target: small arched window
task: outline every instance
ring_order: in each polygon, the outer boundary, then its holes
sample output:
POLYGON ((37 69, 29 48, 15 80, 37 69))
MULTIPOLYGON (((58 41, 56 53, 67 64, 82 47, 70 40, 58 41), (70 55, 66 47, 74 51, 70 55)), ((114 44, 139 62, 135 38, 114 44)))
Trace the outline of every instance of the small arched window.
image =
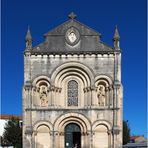
POLYGON ((74 80, 70 80, 68 83, 68 88, 67 91, 68 89, 67 95, 68 93, 68 106, 78 106, 78 83, 74 80))

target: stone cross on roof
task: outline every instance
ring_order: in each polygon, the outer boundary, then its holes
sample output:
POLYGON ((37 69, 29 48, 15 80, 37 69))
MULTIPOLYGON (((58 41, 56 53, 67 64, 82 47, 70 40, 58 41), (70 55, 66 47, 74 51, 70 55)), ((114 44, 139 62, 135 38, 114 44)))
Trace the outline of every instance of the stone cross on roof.
POLYGON ((71 19, 74 19, 78 16, 73 12, 72 12, 67 16, 71 19))

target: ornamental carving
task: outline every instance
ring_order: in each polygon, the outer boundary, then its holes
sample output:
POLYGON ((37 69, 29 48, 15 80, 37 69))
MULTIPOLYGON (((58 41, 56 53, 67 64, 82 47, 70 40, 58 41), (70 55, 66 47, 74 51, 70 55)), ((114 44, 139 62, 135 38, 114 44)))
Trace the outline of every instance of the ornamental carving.
POLYGON ((68 29, 65 35, 66 40, 68 44, 72 46, 76 45, 79 41, 80 37, 80 35, 78 31, 75 27, 72 27, 68 29))
POLYGON ((99 85, 97 90, 97 94, 98 102, 99 106, 105 106, 105 101, 106 103, 105 99, 106 101, 106 96, 105 87, 103 85, 99 85))
POLYGON ((40 87, 40 102, 42 107, 46 107, 48 105, 47 94, 47 87, 43 85, 41 86, 40 87))

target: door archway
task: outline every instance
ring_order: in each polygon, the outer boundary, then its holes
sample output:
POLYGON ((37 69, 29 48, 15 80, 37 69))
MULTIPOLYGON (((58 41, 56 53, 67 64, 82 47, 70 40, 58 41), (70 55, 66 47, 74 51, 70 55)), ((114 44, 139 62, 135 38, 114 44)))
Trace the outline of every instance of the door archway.
POLYGON ((81 148, 81 130, 79 126, 80 125, 78 125, 75 123, 71 123, 67 125, 66 124, 65 131, 65 148, 71 148, 76 147, 77 148, 81 148))

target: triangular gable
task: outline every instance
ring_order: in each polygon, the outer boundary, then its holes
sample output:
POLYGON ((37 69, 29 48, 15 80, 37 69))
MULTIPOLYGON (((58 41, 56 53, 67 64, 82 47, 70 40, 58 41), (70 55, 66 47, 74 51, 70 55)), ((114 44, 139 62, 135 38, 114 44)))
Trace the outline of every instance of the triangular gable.
POLYGON ((72 26, 78 29, 81 35, 89 35, 100 36, 101 34, 92 29, 76 20, 71 19, 67 21, 53 29, 44 34, 45 38, 46 36, 55 35, 65 35, 66 30, 72 26))

